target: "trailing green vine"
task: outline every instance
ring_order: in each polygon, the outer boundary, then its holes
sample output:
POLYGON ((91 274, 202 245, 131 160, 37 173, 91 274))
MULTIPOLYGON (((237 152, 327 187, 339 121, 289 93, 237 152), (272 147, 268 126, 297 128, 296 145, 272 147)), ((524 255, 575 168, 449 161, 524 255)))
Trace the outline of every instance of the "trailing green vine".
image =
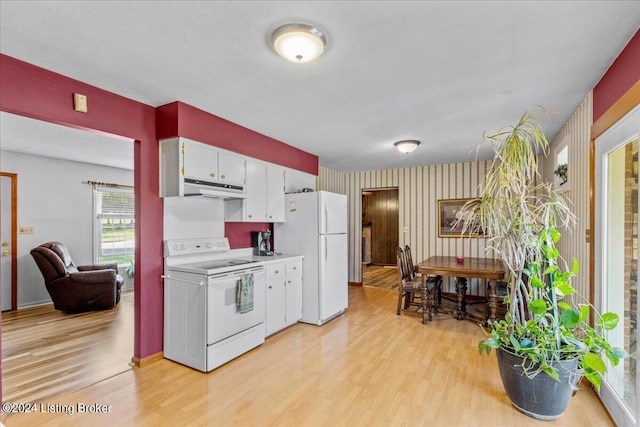
POLYGON ((545 255, 544 259, 529 262, 523 273, 528 279, 528 287, 530 291, 528 308, 532 317, 524 323, 514 322, 509 312, 504 319, 492 323, 488 338, 480 342, 478 346, 480 353, 489 353, 492 348, 502 348, 524 356, 529 360, 522 364, 528 377, 532 377, 542 372, 559 381, 558 370, 550 363, 557 361, 578 358, 585 378, 598 388, 607 369, 603 356, 615 367, 623 357, 627 357, 627 352, 621 348, 613 347, 602 333, 613 329, 619 324, 619 316, 615 313, 610 312, 599 315, 588 301, 576 292, 570 281, 579 273, 579 264, 574 257, 571 269, 560 269, 560 263, 564 263, 556 246, 561 236, 557 229, 552 228, 543 231, 539 239, 539 243, 545 255), (588 322, 591 309, 597 314, 596 328, 591 327, 588 322))

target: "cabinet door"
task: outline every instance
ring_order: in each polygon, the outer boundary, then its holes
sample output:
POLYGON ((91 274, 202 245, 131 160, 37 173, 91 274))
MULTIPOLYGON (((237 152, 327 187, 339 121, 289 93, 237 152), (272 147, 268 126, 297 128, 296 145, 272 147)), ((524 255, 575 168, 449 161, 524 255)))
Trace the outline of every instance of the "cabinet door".
POLYGON ((302 277, 287 277, 285 282, 286 294, 286 324, 287 326, 295 323, 302 318, 302 277))
POLYGON ((301 181, 301 172, 294 169, 285 168, 285 194, 293 193, 298 192, 302 190, 301 181))
POLYGON ((188 141, 184 141, 182 146, 183 164, 183 175, 187 177, 211 181, 218 181, 218 152, 215 148, 205 144, 188 141))
POLYGON ((284 281, 280 280, 275 280, 273 281, 267 281, 266 288, 266 335, 268 336, 280 330, 285 327, 285 310, 286 294, 284 281))
POLYGON ((219 182, 232 185, 244 185, 246 176, 245 161, 244 157, 221 151, 218 154, 218 164, 219 182))
POLYGON ((304 188, 309 188, 313 190, 317 189, 316 188, 316 181, 317 177, 314 175, 308 173, 302 172, 300 172, 301 186, 304 190, 304 188))
POLYGON ((315 190, 316 176, 300 171, 294 169, 286 168, 285 171, 285 194, 288 194, 302 191, 305 188, 309 188, 315 190))
POLYGON ((267 174, 266 178, 267 184, 267 206, 266 213, 268 222, 284 222, 285 203, 284 190, 284 168, 269 165, 267 168, 267 174))
POLYGON ((246 193, 245 208, 244 212, 245 216, 244 220, 251 222, 266 222, 267 185, 265 178, 265 174, 266 164, 252 159, 247 159, 246 164, 247 175, 245 189, 246 193))

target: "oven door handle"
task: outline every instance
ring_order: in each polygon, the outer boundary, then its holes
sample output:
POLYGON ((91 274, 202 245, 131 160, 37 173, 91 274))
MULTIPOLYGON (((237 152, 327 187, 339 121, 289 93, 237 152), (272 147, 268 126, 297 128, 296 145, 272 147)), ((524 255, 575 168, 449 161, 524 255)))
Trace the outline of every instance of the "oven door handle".
POLYGON ((204 281, 202 281, 198 282, 189 280, 172 277, 168 275, 161 275, 162 280, 163 279, 167 279, 174 280, 180 282, 196 285, 202 286, 204 285, 204 281))

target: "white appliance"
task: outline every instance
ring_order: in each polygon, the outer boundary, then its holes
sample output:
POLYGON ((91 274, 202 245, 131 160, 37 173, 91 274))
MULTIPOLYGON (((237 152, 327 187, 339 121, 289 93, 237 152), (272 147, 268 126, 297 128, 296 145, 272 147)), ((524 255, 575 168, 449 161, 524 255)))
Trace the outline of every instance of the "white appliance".
POLYGON ((164 303, 164 357, 204 372, 208 372, 263 343, 265 336, 265 280, 264 267, 249 256, 245 258, 231 258, 228 253, 230 249, 227 238, 203 238, 199 239, 177 239, 165 241, 164 303), (242 314, 236 303, 237 291, 240 279, 245 274, 253 274, 253 309, 242 314))
POLYGON ((301 322, 320 325, 343 313, 348 308, 347 209, 347 196, 324 191, 286 194, 285 223, 274 223, 274 246, 278 252, 304 254, 302 293, 303 302, 301 322))

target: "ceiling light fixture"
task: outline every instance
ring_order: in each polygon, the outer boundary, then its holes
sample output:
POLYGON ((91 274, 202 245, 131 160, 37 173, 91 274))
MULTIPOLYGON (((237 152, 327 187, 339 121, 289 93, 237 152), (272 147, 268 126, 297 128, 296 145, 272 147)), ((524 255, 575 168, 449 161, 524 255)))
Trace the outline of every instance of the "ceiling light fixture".
POLYGON ((403 140, 401 141, 395 142, 394 145, 400 152, 407 154, 412 152, 420 145, 420 141, 416 140, 403 140))
POLYGON ((271 40, 274 50, 282 57, 290 61, 298 63, 304 63, 312 61, 320 56, 323 52, 326 45, 326 38, 322 32, 316 28, 305 24, 287 24, 278 28, 273 32, 271 40))

